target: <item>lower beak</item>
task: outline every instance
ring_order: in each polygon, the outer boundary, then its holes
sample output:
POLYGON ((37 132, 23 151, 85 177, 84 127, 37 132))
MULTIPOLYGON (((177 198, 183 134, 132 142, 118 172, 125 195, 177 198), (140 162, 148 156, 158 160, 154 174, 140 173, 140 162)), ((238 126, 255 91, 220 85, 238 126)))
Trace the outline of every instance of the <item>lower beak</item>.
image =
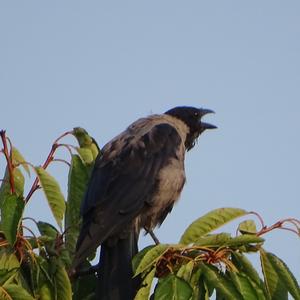
MULTIPOLYGON (((216 126, 208 123, 202 122, 201 123, 201 128, 203 128, 203 130, 209 129, 213 129, 217 128, 216 126)), ((200 109, 201 118, 200 119, 205 115, 207 114, 214 113, 216 113, 213 110, 209 109, 200 109)))
POLYGON ((215 129, 218 127, 216 126, 208 123, 202 122, 201 121, 201 126, 204 130, 209 129, 215 129))

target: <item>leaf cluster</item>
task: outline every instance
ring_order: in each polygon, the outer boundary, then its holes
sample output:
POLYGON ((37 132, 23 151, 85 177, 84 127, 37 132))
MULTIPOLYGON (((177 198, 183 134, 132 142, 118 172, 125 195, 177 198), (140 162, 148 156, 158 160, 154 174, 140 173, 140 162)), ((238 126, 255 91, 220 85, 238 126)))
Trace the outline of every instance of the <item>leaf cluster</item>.
POLYGON ((55 141, 46 160, 43 165, 35 166, 25 160, 21 153, 14 147, 3 131, 1 133, 4 148, 0 151, 5 154, 6 162, 6 167, 0 188, 0 211, 1 215, 0 226, 0 299, 18 300, 35 299, 49 300, 54 299, 58 300, 71 299, 89 299, 75 296, 84 293, 87 297, 87 291, 91 292, 91 288, 87 289, 80 280, 72 284, 68 272, 75 250, 76 242, 80 226, 79 210, 92 167, 99 150, 97 145, 83 128, 74 128, 73 130, 64 134, 55 141), (40 189, 42 190, 51 212, 56 222, 56 226, 42 221, 37 221, 30 217, 24 217, 24 211, 33 194, 40 189), (66 199, 57 180, 47 171, 47 167, 54 161, 66 162, 69 166, 68 190, 66 199), (70 163, 55 157, 58 148, 66 148, 70 154, 70 163), (73 135, 77 140, 78 146, 61 144, 60 140, 67 135, 73 135), (25 193, 25 173, 29 182, 32 172, 36 177, 28 193, 25 193), (74 296, 72 290, 77 290, 74 296), (30 221, 32 226, 27 226, 30 221))
POLYGON ((235 219, 250 214, 245 210, 233 208, 221 208, 212 211, 199 218, 188 227, 182 236, 178 244, 162 244, 147 247, 134 258, 133 265, 135 276, 141 276, 143 281, 141 289, 137 293, 135 300, 148 299, 150 295, 152 286, 155 278, 157 279, 153 296, 154 299, 190 299, 194 300, 219 299, 236 299, 255 300, 276 299, 281 300, 288 299, 289 294, 295 299, 300 299, 300 290, 297 281, 284 262, 273 254, 268 252, 263 248, 264 240, 260 235, 261 231, 257 231, 255 222, 251 219, 241 222, 238 228, 238 235, 232 236, 228 233, 212 233, 219 227, 235 219), (262 279, 246 255, 257 253, 260 258, 263 277, 262 279))

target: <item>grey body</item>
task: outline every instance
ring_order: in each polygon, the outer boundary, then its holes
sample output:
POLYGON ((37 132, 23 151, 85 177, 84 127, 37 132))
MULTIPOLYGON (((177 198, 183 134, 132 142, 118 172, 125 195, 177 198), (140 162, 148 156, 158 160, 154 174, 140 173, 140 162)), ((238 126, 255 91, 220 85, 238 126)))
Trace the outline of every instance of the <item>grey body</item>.
MULTIPOLYGON (((161 224, 168 213, 178 199, 185 182, 185 176, 184 163, 185 149, 184 142, 189 129, 183 122, 173 117, 165 115, 154 115, 147 118, 143 118, 138 120, 128 127, 128 129, 122 133, 104 147, 103 151, 108 154, 108 159, 115 159, 117 158, 127 142, 128 137, 132 137, 131 141, 129 142, 133 148, 137 148, 141 151, 147 151, 146 146, 142 139, 145 134, 149 134, 158 124, 167 124, 173 126, 176 130, 181 141, 175 150, 174 148, 175 156, 166 153, 165 154, 162 147, 159 155, 163 158, 164 164, 155 175, 155 185, 154 187, 155 191, 151 199, 145 201, 144 206, 138 216, 133 221, 136 231, 139 232, 141 228, 145 228, 147 230, 153 230, 155 226, 161 224)), ((154 141, 157 143, 163 144, 164 141, 154 141)))
POLYGON ((185 181, 184 161, 185 151, 184 141, 189 130, 186 124, 180 120, 168 115, 154 115, 137 120, 124 131, 104 146, 99 157, 96 161, 90 184, 81 211, 82 216, 89 216, 83 226, 78 242, 76 267, 88 253, 92 251, 104 241, 108 240, 112 243, 120 237, 126 237, 127 232, 134 229, 138 234, 141 228, 152 229, 157 225, 161 224, 179 197, 185 181), (107 177, 115 176, 108 172, 104 169, 116 169, 118 178, 114 181, 107 177), (131 164, 138 159, 142 162, 137 169, 131 164), (119 189, 110 195, 107 190, 112 188, 119 189), (125 177, 120 179, 119 171, 125 171, 125 177), (175 140, 176 145, 165 145, 175 140), (137 183, 142 181, 140 189, 137 183), (150 138, 145 142, 145 136, 150 138), (127 184, 128 179, 133 179, 127 184), (134 173, 139 172, 138 176, 134 173))

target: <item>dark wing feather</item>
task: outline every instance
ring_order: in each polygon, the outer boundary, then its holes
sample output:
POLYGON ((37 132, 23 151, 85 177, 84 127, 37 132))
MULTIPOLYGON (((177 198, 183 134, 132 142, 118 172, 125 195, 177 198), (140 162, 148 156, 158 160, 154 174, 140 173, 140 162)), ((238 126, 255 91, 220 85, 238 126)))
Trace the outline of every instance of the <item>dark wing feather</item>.
MULTIPOLYGON (((113 141, 117 150, 119 143, 124 143, 118 153, 110 159, 109 153, 105 153, 97 159, 95 165, 81 210, 83 222, 79 238, 77 244, 77 251, 75 261, 77 260, 77 265, 104 241, 113 236, 121 235, 126 228, 132 225, 132 221, 141 211, 144 207, 146 203, 150 204, 157 185, 159 171, 168 163, 169 159, 175 157, 179 146, 182 142, 181 138, 175 128, 167 123, 163 123, 153 127, 145 134, 138 139, 126 134, 118 141, 118 139, 113 141)), ((115 151, 114 147, 108 147, 111 151, 115 151)))

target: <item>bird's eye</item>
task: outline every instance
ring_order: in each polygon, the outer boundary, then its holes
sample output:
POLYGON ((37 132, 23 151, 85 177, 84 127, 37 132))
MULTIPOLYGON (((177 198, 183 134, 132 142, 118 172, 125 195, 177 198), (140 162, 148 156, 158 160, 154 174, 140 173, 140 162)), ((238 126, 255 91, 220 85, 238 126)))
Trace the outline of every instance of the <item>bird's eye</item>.
POLYGON ((195 117, 198 117, 199 115, 198 111, 197 113, 196 111, 194 114, 195 117))

